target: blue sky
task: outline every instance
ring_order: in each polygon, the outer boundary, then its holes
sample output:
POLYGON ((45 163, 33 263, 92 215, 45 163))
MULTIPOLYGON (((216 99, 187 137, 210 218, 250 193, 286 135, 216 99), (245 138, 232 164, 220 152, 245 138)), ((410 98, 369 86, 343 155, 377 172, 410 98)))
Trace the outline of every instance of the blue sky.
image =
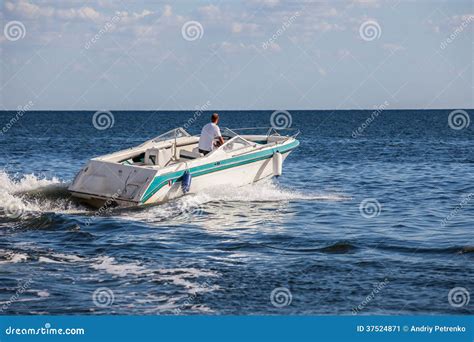
POLYGON ((238 1, 129 1, 93 0, 87 1, 7 0, 2 3, 0 44, 1 62, 1 109, 13 109, 30 103, 31 109, 97 110, 138 109, 193 109, 204 106, 209 109, 370 109, 388 102, 387 108, 474 108, 473 61, 474 13, 472 1, 404 1, 396 0, 314 1, 248 0, 238 1))

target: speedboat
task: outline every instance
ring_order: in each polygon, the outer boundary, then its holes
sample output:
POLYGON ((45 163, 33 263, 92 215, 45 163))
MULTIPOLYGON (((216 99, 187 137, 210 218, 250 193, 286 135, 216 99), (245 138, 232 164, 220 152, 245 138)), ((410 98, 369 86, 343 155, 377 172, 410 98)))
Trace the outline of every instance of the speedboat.
POLYGON ((232 130, 227 128, 222 130, 223 144, 206 155, 200 154, 198 148, 199 136, 192 136, 180 127, 165 133, 138 146, 91 159, 78 173, 68 188, 72 196, 87 204, 97 208, 105 206, 133 206, 160 203, 187 193, 197 193, 212 186, 242 186, 275 176, 281 176, 283 162, 290 152, 298 146, 299 142, 296 138, 299 132, 284 136, 281 131, 271 128, 264 134, 250 134, 242 135, 235 132, 254 130, 257 128, 232 130))

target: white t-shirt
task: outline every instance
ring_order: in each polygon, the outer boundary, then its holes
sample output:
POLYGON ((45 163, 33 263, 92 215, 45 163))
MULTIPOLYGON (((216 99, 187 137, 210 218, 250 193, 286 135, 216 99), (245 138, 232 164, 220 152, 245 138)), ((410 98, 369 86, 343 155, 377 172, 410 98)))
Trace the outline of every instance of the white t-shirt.
POLYGON ((199 149, 207 151, 212 151, 214 147, 213 143, 214 139, 221 136, 221 133, 219 127, 215 124, 211 122, 211 123, 206 124, 202 129, 199 141, 199 149))

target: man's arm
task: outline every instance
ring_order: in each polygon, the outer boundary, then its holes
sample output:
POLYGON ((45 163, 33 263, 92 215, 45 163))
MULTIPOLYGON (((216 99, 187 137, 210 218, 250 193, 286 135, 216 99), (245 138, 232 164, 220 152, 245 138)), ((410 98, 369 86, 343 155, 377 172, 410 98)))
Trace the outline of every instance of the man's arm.
POLYGON ((221 128, 217 127, 216 135, 217 141, 217 146, 220 146, 224 144, 224 140, 221 135, 220 129, 221 128))

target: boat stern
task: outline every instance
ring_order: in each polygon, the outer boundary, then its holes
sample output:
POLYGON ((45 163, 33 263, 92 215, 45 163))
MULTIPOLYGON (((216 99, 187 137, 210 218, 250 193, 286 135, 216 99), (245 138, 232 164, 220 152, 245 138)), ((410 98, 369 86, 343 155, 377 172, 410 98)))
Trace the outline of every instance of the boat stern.
POLYGON ((111 206, 134 206, 140 204, 140 199, 146 189, 153 180, 156 173, 153 169, 107 162, 93 159, 77 174, 74 180, 68 188, 72 195, 81 201, 94 207, 111 206))

